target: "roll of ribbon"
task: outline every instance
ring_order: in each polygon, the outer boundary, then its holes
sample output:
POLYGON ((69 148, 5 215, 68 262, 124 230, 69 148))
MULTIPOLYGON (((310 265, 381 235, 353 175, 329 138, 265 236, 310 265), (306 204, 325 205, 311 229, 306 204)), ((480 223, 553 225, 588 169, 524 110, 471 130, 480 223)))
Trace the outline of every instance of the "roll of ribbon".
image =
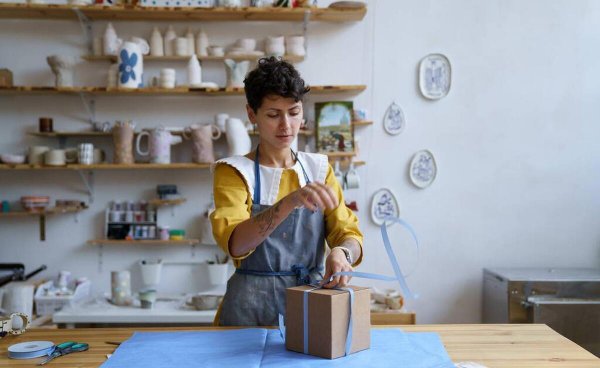
POLYGON ((12 359, 30 359, 44 356, 48 355, 52 353, 54 349, 54 343, 49 341, 31 341, 29 342, 25 342, 12 345, 8 347, 8 357, 12 359))

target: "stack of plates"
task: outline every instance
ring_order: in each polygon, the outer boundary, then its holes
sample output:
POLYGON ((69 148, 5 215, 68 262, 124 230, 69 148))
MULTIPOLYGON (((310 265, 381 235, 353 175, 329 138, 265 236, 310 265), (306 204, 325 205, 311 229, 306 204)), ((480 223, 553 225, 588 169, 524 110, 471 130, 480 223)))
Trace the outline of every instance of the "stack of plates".
POLYGON ((24 209, 31 211, 36 211, 45 209, 49 204, 50 199, 49 196, 21 196, 21 203, 24 209))

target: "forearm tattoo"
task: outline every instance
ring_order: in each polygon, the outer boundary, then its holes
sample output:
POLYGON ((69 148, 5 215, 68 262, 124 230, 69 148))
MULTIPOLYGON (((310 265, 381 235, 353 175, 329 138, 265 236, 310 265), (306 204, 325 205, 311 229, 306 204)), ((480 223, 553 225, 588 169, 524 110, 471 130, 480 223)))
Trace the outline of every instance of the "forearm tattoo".
POLYGON ((259 228, 259 232, 261 236, 266 236, 270 230, 272 230, 276 225, 277 219, 280 209, 281 202, 277 202, 276 204, 269 208, 259 213, 252 218, 253 222, 257 224, 259 228))

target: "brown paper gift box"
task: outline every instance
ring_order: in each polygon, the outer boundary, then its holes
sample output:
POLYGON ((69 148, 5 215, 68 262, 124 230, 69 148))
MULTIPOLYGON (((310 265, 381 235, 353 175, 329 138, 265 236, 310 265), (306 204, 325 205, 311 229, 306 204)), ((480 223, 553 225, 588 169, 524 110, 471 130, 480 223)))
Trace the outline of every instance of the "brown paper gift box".
MULTIPOLYGON (((345 345, 348 326, 350 296, 348 291, 330 289, 318 289, 310 292, 308 298, 308 354, 330 359, 334 359, 345 355, 345 345)), ((302 353, 304 352, 303 309, 303 295, 305 290, 314 288, 306 285, 286 289, 286 349, 302 353)), ((370 348, 370 289, 365 287, 348 286, 355 291, 354 303, 352 313, 353 331, 351 347, 351 353, 370 348)))

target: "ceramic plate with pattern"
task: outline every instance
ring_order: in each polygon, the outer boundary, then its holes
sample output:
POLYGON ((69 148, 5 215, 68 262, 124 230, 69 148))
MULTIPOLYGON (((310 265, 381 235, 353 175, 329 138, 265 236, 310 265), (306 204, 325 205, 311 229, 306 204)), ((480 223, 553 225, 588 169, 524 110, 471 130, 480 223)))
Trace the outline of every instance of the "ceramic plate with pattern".
POLYGON ((398 203, 393 193, 389 189, 383 188, 374 193, 372 198, 371 207, 371 216, 372 220, 376 225, 381 226, 383 223, 385 218, 390 216, 399 217, 400 213, 398 203))
POLYGON ((406 123, 404 114, 400 106, 393 102, 388 108, 384 117, 384 128, 387 133, 391 135, 395 135, 399 134, 404 130, 406 123))
POLYGON ((426 188, 433 182, 437 174, 437 166, 433 154, 427 150, 421 150, 415 154, 411 162, 409 175, 413 184, 419 188, 426 188))
POLYGON ((451 85, 451 66, 449 60, 443 54, 431 54, 423 58, 420 64, 419 73, 419 85, 422 95, 426 98, 434 100, 445 97, 449 92, 451 85))

